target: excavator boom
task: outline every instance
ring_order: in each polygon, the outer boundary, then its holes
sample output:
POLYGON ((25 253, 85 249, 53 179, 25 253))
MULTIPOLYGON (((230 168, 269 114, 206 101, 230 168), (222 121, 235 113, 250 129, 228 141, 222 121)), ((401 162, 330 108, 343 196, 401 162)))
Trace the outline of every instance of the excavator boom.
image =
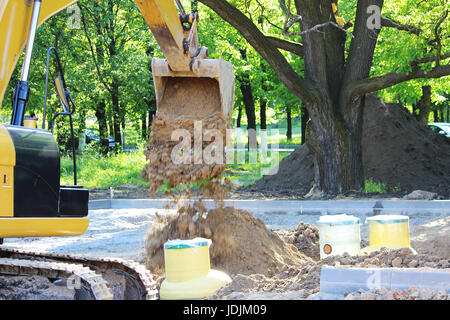
MULTIPOLYGON (((198 21, 198 15, 194 14, 188 15, 178 14, 174 2, 170 0, 134 0, 163 52, 171 71, 192 71, 195 59, 207 58, 207 48, 203 47, 199 48, 196 26, 198 21), (188 29, 183 27, 180 17, 192 26, 188 29)), ((1 0, 0 7, 0 106, 13 71, 29 37, 30 23, 32 16, 34 0, 1 0)), ((52 16, 64 9, 77 2, 76 0, 42 0, 38 22, 38 27, 52 16)))

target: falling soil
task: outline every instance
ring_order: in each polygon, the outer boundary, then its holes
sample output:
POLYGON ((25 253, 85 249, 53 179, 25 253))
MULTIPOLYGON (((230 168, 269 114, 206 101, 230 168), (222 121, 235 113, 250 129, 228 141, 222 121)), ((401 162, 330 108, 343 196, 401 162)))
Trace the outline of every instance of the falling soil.
POLYGON ((208 181, 219 178, 226 169, 226 164, 224 150, 226 139, 227 120, 217 113, 210 117, 198 120, 188 119, 181 117, 175 119, 165 114, 158 114, 154 117, 149 141, 147 145, 147 149, 144 153, 149 161, 142 176, 150 182, 150 190, 153 195, 164 183, 169 183, 168 187, 172 188, 182 184, 187 184, 204 180, 208 181), (207 131, 215 138, 207 141, 201 134, 207 135, 207 131), (183 139, 180 143, 179 138, 183 139))

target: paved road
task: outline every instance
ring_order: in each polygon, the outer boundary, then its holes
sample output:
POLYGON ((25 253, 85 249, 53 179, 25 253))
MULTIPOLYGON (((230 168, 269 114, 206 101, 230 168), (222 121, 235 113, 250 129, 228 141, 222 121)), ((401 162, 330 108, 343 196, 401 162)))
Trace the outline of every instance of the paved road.
MULTIPOLYGON (((225 202, 227 206, 233 206, 238 209, 248 210, 256 217, 261 218, 270 229, 293 229, 301 221, 313 224, 318 220, 320 215, 335 214, 340 214, 344 213, 355 216, 360 218, 363 224, 367 217, 376 214, 395 214, 408 215, 410 218, 410 225, 422 224, 440 217, 450 216, 450 201, 446 200, 430 201, 382 200, 340 200, 336 201, 306 200, 230 200, 225 202)), ((124 199, 115 199, 111 200, 99 200, 90 202, 90 209, 124 209, 131 208, 142 209, 146 208, 161 209, 165 207, 171 201, 162 199, 158 200, 146 199, 142 200, 124 199)), ((213 208, 216 204, 211 200, 205 200, 204 203, 207 208, 213 208)))

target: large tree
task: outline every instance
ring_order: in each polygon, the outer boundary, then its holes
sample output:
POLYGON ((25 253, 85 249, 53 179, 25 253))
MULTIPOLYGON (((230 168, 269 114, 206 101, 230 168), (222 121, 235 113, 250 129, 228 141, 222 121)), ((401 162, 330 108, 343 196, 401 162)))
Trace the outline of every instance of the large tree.
MULTIPOLYGON (((439 0, 414 4, 410 1, 410 11, 417 10, 419 5, 426 6, 432 2, 434 6, 430 17, 434 19, 427 28, 430 35, 424 42, 427 47, 416 54, 416 58, 408 62, 401 68, 379 75, 370 74, 379 34, 382 28, 392 28, 418 36, 425 32, 417 26, 402 23, 394 19, 381 16, 384 0, 359 0, 353 9, 354 19, 345 25, 333 10, 333 1, 337 7, 337 0, 279 0, 279 5, 286 17, 282 35, 301 37, 301 41, 295 42, 263 34, 247 12, 239 10, 240 1, 229 2, 225 0, 200 0, 240 32, 243 36, 269 64, 280 79, 288 89, 303 101, 311 119, 307 134, 307 144, 315 156, 316 184, 323 192, 338 193, 353 189, 360 190, 364 187, 364 177, 361 142, 362 134, 362 118, 365 95, 413 79, 439 78, 450 74, 449 58, 447 29, 448 3, 439 0), (302 56, 304 60, 305 75, 300 77, 279 49, 290 51, 302 56), (300 31, 292 31, 298 26, 300 31)), ((353 1, 349 0, 340 2, 352 5, 353 1)), ((264 5, 263 1, 255 1, 260 5, 264 5)))

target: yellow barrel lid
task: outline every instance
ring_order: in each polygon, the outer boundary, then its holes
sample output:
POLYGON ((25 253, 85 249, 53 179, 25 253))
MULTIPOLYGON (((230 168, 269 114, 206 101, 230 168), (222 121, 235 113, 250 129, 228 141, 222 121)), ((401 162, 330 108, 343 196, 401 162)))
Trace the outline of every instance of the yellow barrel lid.
POLYGON ((316 224, 321 225, 331 225, 329 226, 336 225, 345 225, 358 224, 360 223, 360 219, 356 217, 345 214, 340 214, 336 215, 325 215, 320 217, 316 224))
POLYGON ((377 216, 368 217, 366 220, 367 223, 375 221, 381 223, 401 223, 409 221, 409 216, 403 215, 375 215, 377 216))
POLYGON ((164 245, 164 249, 178 249, 193 248, 212 245, 210 244, 213 242, 209 239, 197 237, 197 238, 186 240, 176 239, 167 241, 164 245))

